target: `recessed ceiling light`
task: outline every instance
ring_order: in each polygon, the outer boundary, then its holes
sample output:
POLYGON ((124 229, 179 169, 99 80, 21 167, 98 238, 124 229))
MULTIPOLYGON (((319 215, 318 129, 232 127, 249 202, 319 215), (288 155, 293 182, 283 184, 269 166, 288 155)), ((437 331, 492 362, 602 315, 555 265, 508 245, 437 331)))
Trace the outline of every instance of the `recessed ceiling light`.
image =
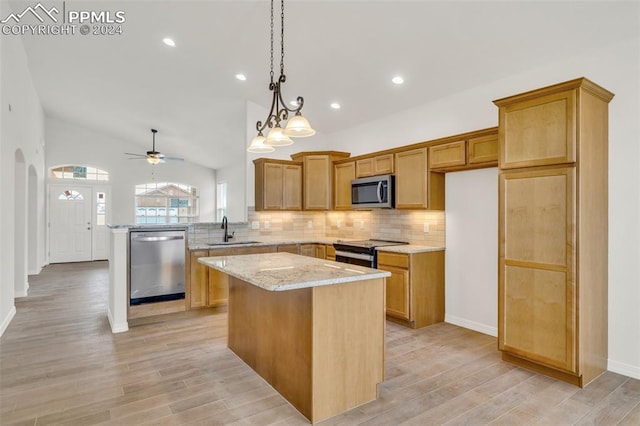
POLYGON ((247 79, 245 75, 241 73, 239 73, 235 75, 235 78, 238 80, 242 81, 246 81, 246 79, 247 79))
POLYGON ((341 105, 339 103, 335 102, 333 103, 331 103, 330 106, 332 109, 336 109, 337 110, 341 108, 341 105))
POLYGON ((175 47, 175 43, 173 39, 169 38, 164 38, 163 41, 166 45, 171 47, 175 47))
POLYGON ((392 78, 392 82, 397 85, 400 85, 404 83, 404 81, 403 77, 399 76, 396 76, 392 78))

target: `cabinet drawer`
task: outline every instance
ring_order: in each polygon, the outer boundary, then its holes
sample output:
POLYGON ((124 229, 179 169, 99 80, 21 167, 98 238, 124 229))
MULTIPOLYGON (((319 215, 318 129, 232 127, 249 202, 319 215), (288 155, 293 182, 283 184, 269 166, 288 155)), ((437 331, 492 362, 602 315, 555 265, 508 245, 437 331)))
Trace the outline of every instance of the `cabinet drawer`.
POLYGON ((378 254, 378 265, 385 265, 394 266, 407 269, 409 268, 409 255, 405 254, 385 252, 380 251, 378 254))
POLYGON ((466 164, 466 144, 464 140, 429 147, 429 152, 428 157, 430 169, 435 169, 459 166, 462 166, 466 164))

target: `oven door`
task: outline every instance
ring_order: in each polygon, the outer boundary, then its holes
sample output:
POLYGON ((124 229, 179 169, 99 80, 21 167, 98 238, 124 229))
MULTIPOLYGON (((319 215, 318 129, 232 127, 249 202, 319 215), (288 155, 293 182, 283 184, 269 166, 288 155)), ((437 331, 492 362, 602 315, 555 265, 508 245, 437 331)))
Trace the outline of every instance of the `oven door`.
POLYGON ((356 253, 340 250, 336 250, 336 261, 339 262, 357 265, 372 268, 374 267, 374 256, 367 254, 360 253, 356 253))

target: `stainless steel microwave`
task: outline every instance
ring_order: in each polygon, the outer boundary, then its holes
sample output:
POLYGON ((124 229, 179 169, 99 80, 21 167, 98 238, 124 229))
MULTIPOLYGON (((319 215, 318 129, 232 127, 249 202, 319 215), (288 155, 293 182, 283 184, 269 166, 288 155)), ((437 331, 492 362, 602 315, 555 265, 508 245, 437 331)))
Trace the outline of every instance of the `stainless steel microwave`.
POLYGON ((353 209, 390 208, 395 208, 395 175, 383 175, 356 179, 351 181, 351 205, 353 209))

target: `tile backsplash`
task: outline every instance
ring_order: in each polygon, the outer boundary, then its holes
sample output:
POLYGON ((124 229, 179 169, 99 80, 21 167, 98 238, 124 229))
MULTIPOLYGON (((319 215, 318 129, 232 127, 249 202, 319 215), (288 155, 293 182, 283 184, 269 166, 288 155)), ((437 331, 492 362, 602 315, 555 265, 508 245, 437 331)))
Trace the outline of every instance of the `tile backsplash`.
MULTIPOLYGON (((237 241, 259 239, 263 237, 287 239, 322 237, 330 237, 350 239, 378 239, 404 241, 415 244, 445 246, 445 211, 413 211, 393 210, 310 212, 257 212, 250 208, 248 215, 248 223, 236 224, 230 223, 228 227, 229 233, 234 232, 237 241), (252 229, 252 225, 257 223, 258 229, 252 229)), ((220 223, 197 223, 189 226, 189 242, 197 244, 220 241, 224 238, 220 223)))

